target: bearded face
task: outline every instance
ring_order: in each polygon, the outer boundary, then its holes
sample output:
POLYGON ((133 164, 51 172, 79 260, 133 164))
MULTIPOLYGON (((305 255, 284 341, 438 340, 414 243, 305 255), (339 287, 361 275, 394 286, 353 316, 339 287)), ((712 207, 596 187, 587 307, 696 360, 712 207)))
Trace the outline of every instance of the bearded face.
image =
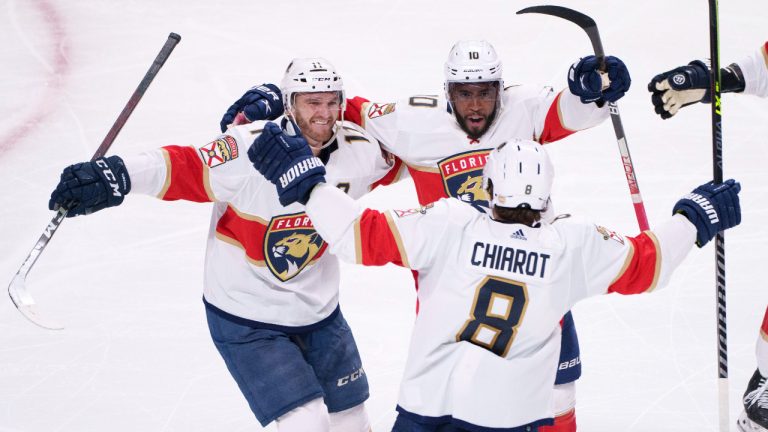
POLYGON ((312 148, 319 151, 320 147, 332 138, 334 133, 335 123, 339 117, 341 100, 338 92, 319 92, 317 93, 299 93, 295 94, 292 106, 291 113, 302 134, 312 148))
POLYGON ((496 115, 497 105, 499 94, 499 82, 482 82, 478 83, 451 83, 449 89, 449 98, 460 127, 473 139, 479 139, 490 127, 496 115))

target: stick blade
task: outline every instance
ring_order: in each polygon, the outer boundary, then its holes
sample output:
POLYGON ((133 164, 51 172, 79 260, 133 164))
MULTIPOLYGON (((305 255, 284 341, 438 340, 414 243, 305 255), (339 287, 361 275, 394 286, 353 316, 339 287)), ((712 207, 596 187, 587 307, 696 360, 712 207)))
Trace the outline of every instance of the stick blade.
POLYGON ((516 14, 535 13, 550 15, 562 18, 572 22, 583 28, 596 27, 596 22, 590 17, 580 12, 565 7, 552 5, 543 5, 541 6, 533 6, 517 11, 516 14))
POLYGON ((34 300, 26 287, 25 277, 18 272, 9 285, 8 289, 8 293, 12 301, 21 314, 34 324, 42 328, 50 330, 61 330, 65 328, 54 320, 49 319, 45 315, 40 313, 38 308, 34 300))

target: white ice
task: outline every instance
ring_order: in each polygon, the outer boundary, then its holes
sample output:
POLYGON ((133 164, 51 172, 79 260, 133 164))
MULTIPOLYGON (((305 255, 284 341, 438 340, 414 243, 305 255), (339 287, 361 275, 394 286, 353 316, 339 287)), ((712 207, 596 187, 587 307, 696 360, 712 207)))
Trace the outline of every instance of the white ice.
MULTIPOLYGON (((569 64, 592 50, 584 33, 573 24, 551 17, 514 14, 535 1, 287 0, 283 1, 3 0, 0 4, 0 241, 0 282, 8 283, 52 216, 45 204, 63 166, 90 158, 171 31, 184 38, 115 141, 110 154, 126 154, 170 144, 203 145, 217 134, 221 113, 252 84, 277 81, 291 57, 323 56, 334 62, 345 78, 349 94, 385 101, 415 94, 439 94, 442 90, 442 63, 456 39, 484 38, 493 42, 504 61, 506 83, 541 83, 563 88, 569 64)), ((26 281, 44 312, 66 324, 65 331, 43 331, 26 321, 6 298, 0 301, 0 432, 139 431, 262 431, 208 337, 201 299, 203 252, 210 205, 180 202, 168 203, 142 196, 129 196, 122 208, 66 221, 26 281)), ((714 249, 711 244, 692 253, 666 289, 645 296, 605 296, 584 301, 574 309, 581 344, 584 373, 578 384, 577 414, 580 431, 716 431, 718 422, 714 249)), ((677 198, 712 176, 709 105, 689 107, 667 122, 654 115, 645 85, 654 74, 709 54, 707 4, 704 0, 638 1, 561 0, 556 3, 583 11, 597 20, 606 51, 625 60, 635 82, 619 105, 651 225, 667 218, 677 198)), ((768 298, 762 267, 768 258, 767 189, 768 100, 726 94, 723 105, 725 175, 742 181, 743 224, 726 235, 731 431, 741 408, 740 396, 755 367, 754 344, 768 298)), ((414 311, 414 294, 409 272, 393 267, 365 269, 346 265, 341 289, 343 309, 356 335, 370 381, 371 397, 367 404, 375 431, 388 431, 394 420, 396 398, 414 311)), ((610 121, 549 146, 557 168, 554 196, 559 211, 578 214, 630 235, 638 231, 610 121)), ((768 4, 763 0, 734 0, 720 3, 721 58, 724 65, 756 50, 766 39, 768 4)), ((411 184, 373 193, 365 202, 374 207, 411 207, 415 202, 411 184)))

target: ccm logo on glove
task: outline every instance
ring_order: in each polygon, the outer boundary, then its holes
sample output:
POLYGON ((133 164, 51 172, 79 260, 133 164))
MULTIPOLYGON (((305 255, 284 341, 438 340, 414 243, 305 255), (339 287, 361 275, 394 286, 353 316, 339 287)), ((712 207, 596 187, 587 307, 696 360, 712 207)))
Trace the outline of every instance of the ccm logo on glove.
MULTIPOLYGON (((122 196, 119 185, 117 182, 118 180, 104 159, 100 159, 94 162, 100 168, 102 168, 102 172, 104 176, 112 190, 112 196, 122 196)), ((127 182, 123 181, 124 185, 127 182)))

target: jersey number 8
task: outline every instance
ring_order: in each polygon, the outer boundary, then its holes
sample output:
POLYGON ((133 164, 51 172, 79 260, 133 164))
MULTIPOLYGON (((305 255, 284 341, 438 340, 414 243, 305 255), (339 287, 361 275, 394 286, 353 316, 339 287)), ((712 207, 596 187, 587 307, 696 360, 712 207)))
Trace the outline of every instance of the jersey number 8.
POLYGON ((523 283, 496 277, 486 277, 477 288, 471 310, 470 317, 456 336, 456 341, 466 341, 491 351, 500 357, 505 357, 517 333, 517 329, 520 325, 524 317, 528 301, 527 286, 523 283))

